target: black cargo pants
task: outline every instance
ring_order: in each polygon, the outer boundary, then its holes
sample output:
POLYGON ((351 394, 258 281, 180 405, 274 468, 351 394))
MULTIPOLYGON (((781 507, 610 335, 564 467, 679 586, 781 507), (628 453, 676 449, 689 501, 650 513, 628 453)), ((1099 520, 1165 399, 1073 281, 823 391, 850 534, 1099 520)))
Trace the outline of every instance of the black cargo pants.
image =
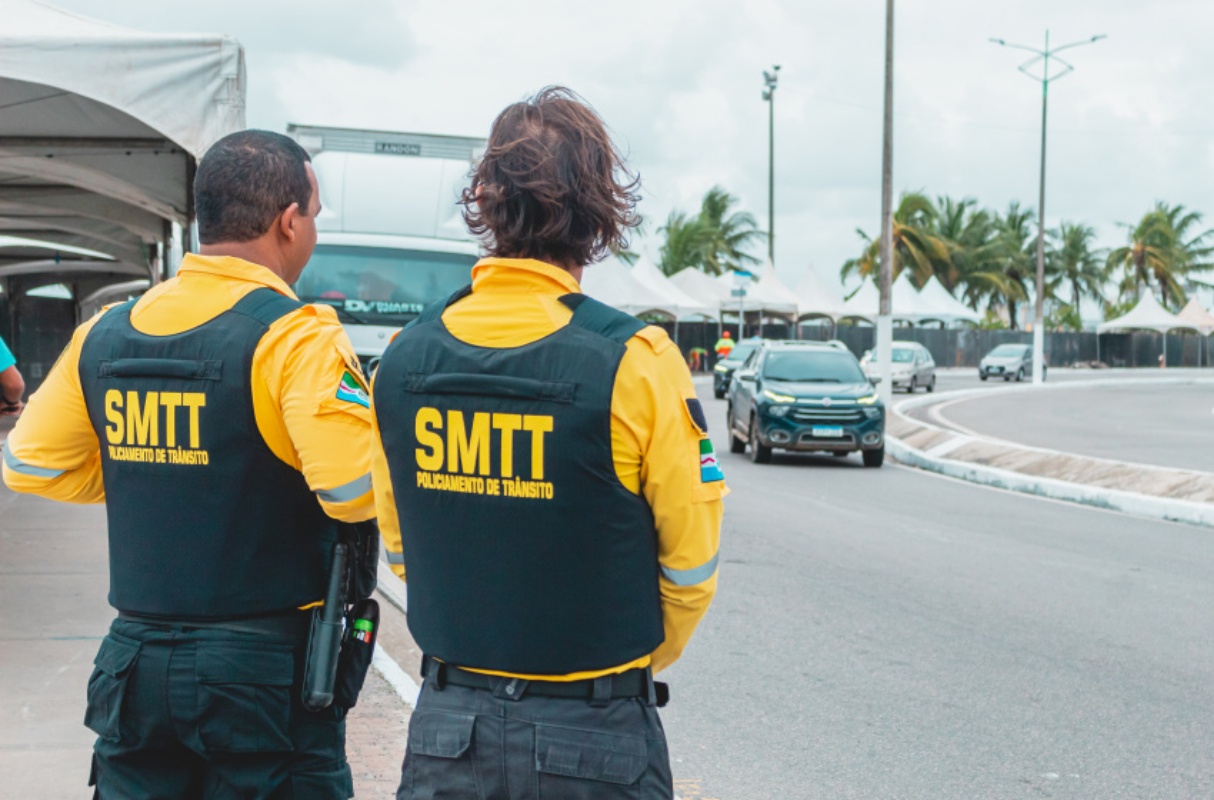
POLYGON ((116 620, 101 645, 89 683, 85 724, 97 734, 90 782, 100 800, 224 800, 231 798, 270 800, 345 800, 353 796, 351 773, 345 757, 344 709, 330 708, 314 714, 304 709, 299 698, 307 634, 239 632, 116 620))
POLYGON ((432 663, 409 726, 408 741, 397 800, 610 800, 668 800, 673 797, 672 777, 665 734, 655 706, 645 698, 620 698, 595 707, 587 700, 538 696, 527 691, 527 682, 489 677, 490 689, 480 689, 448 684, 439 690, 432 663))

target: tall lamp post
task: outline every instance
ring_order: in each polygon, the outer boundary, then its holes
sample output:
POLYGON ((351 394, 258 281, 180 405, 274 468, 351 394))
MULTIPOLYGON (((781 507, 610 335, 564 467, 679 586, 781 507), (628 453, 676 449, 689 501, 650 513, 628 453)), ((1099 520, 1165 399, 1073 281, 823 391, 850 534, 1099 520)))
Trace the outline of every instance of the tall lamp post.
POLYGON ((1038 222, 1035 304, 1033 335, 1033 359, 1032 382, 1039 385, 1044 379, 1044 240, 1045 194, 1048 92, 1050 82, 1060 79, 1074 70, 1074 66, 1055 55, 1061 51, 1094 43, 1107 37, 1099 35, 1053 48, 1049 45, 1049 30, 1045 34, 1045 48, 1039 49, 1025 45, 1009 43, 1002 39, 989 39, 993 44, 1031 52, 1034 56, 1019 66, 1019 71, 1042 84, 1042 100, 1038 222), (1060 66, 1060 70, 1051 75, 1051 58, 1060 66), (1042 62, 1042 73, 1038 75, 1031 71, 1038 62, 1042 62))
POLYGON ((771 72, 763 71, 765 86, 762 97, 769 105, 769 223, 768 229, 769 253, 769 262, 774 265, 774 93, 777 87, 780 65, 774 65, 771 72))
POLYGON ((892 400, 892 306, 891 297, 893 258, 892 202, 893 138, 893 94, 894 0, 886 0, 886 18, 883 131, 881 237, 880 247, 879 282, 880 295, 874 352, 876 353, 879 378, 878 390, 884 404, 888 407, 892 400))

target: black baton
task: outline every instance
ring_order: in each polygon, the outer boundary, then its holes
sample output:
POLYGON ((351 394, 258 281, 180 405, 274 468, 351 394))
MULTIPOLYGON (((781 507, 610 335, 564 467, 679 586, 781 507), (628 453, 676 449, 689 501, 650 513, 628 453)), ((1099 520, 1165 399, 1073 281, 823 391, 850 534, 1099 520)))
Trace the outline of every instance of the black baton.
POLYGON ((343 543, 336 543, 333 549, 333 556, 323 608, 315 609, 308 646, 303 685, 303 704, 308 710, 316 711, 326 708, 333 702, 337 667, 343 632, 343 623, 346 601, 348 546, 343 543))

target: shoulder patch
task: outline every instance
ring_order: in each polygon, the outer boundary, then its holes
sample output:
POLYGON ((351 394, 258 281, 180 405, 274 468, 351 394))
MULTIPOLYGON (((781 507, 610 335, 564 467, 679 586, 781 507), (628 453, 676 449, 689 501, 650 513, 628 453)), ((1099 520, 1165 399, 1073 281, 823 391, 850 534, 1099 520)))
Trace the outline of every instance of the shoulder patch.
POLYGON ((687 409, 692 420, 702 435, 707 436, 709 428, 705 413, 699 400, 694 398, 687 398, 685 401, 687 409))
POLYGON ((699 451, 699 458, 701 478, 701 483, 723 482, 724 478, 718 462, 710 439, 705 438, 700 440, 699 451))
POLYGON ((369 395, 358 378, 347 369, 343 374, 336 392, 336 399, 356 404, 366 408, 370 407, 369 395))
POLYGON ((664 329, 653 325, 649 325, 636 333, 635 336, 644 340, 648 344, 655 354, 660 354, 674 344, 664 329))

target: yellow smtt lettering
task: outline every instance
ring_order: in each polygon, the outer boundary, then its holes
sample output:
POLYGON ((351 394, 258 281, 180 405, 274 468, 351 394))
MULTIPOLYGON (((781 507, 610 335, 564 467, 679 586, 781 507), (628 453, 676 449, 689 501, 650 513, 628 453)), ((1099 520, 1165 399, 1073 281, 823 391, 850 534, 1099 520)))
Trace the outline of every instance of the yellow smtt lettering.
POLYGON ((418 468, 427 471, 436 471, 440 469, 444 461, 443 445, 443 438, 436 432, 442 430, 443 425, 442 416, 437 409, 430 407, 422 407, 418 412, 415 418, 415 437, 422 447, 418 447, 415 452, 418 468))
POLYGON ((189 408, 189 425, 190 447, 196 449, 200 447, 200 409, 206 406, 206 397, 204 393, 198 392, 186 392, 181 394, 181 404, 189 408))
POLYGON ((553 418, 549 416, 540 416, 526 415, 523 424, 524 429, 532 432, 532 461, 531 474, 532 480, 541 481, 544 477, 544 435, 553 431, 553 418))
POLYGON ((492 417, 492 425, 494 429, 501 431, 500 444, 500 460, 502 477, 513 477, 513 453, 514 433, 522 428, 523 419, 521 414, 504 414, 494 413, 492 417))
POLYGON ((175 392, 161 392, 160 397, 160 402, 165 411, 165 446, 170 447, 176 447, 176 413, 182 402, 182 394, 175 392))
POLYGON ((125 419, 122 412, 123 402, 121 391, 114 389, 106 391, 105 400, 105 414, 108 421, 106 428, 106 435, 108 443, 112 445, 122 445, 125 440, 125 419))
POLYGON ((128 438, 127 444, 133 445, 157 447, 159 443, 158 429, 159 411, 158 392, 146 392, 143 407, 141 412, 139 392, 127 391, 126 421, 128 438))
POLYGON ((474 473, 484 476, 489 474, 490 454, 490 414, 485 412, 474 412, 470 432, 465 426, 463 413, 459 411, 449 411, 447 439, 448 461, 448 471, 453 473, 464 472, 470 474, 474 473))

